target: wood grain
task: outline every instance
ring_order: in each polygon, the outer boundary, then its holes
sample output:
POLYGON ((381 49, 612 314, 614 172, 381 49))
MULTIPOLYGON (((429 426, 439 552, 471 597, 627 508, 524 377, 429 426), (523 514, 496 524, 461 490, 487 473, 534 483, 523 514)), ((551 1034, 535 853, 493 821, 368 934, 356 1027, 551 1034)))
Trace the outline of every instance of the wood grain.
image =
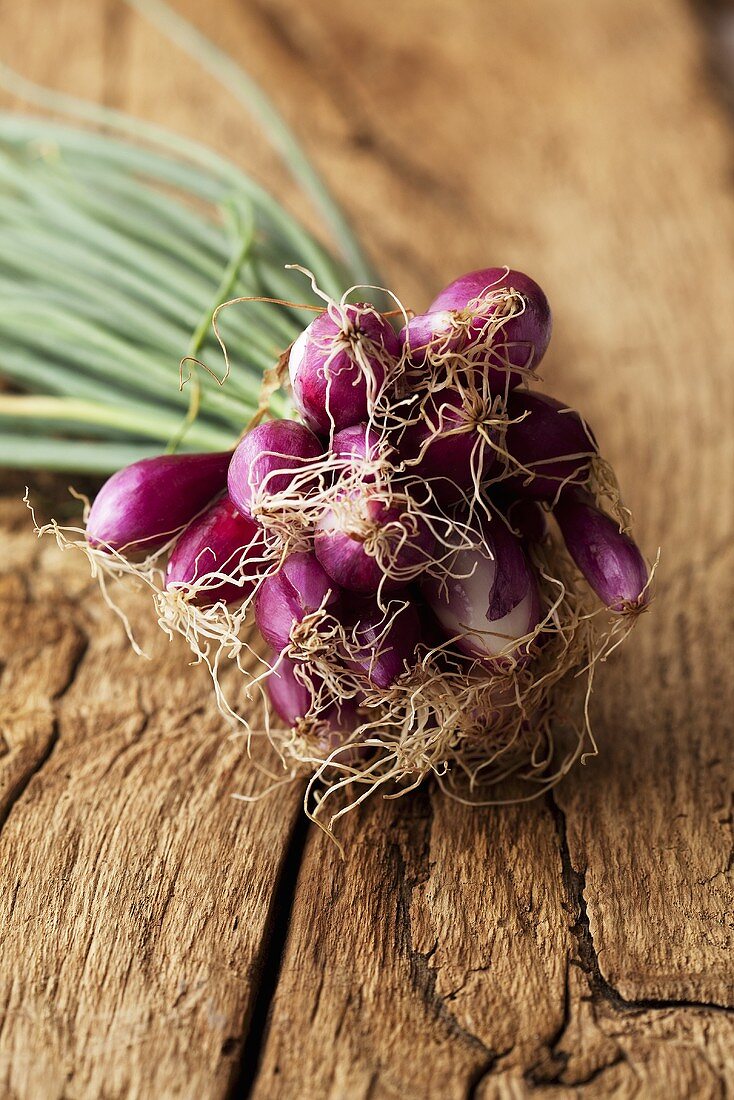
MULTIPOLYGON (((587 411, 623 481, 646 549, 664 548, 656 606, 628 646, 599 676, 595 713, 602 755, 568 780, 543 807, 467 812, 431 795, 432 816, 394 850, 400 808, 353 823, 344 838, 359 867, 341 870, 316 837, 307 849, 256 1095, 293 1096, 302 1067, 312 1096, 514 1096, 551 1088, 620 1095, 719 1095, 732 1086, 731 823, 731 542, 733 513, 731 245, 732 241, 731 140, 701 72, 702 42, 689 10, 677 3, 599 3, 583 12, 559 0, 542 6, 431 5, 432 18, 420 20, 417 5, 373 5, 370 38, 346 74, 338 65, 346 27, 321 4, 299 11, 298 40, 309 44, 310 71, 340 75, 334 103, 362 102, 365 128, 378 148, 389 116, 389 140, 406 158, 383 182, 380 229, 411 225, 411 257, 387 255, 401 289, 423 278, 418 308, 445 274, 485 262, 488 255, 538 273, 556 309, 556 335, 544 372, 552 389, 587 411), (318 908, 319 885, 331 884, 332 906, 318 908), (442 202, 432 184, 449 176, 442 202), (366 90, 378 56, 381 79, 366 90), (384 936, 396 946, 385 967, 384 936), (335 38, 318 33, 337 19, 335 38), (372 978, 382 973, 387 993, 372 978)), ((281 2, 279 26, 291 22, 281 2)))
POLYGON ((159 638, 144 598, 126 602, 138 638, 155 655, 149 663, 137 658, 98 602, 79 555, 31 545, 26 508, 5 506, 3 520, 12 559, 32 547, 27 574, 3 573, 0 600, 3 630, 2 714, 7 754, 0 758, 2 785, 15 799, 0 836, 3 889, 0 895, 0 1095, 33 1097, 215 1095, 225 1092, 237 1067, 261 974, 277 885, 299 806, 297 796, 245 806, 231 797, 257 787, 240 742, 226 742, 204 670, 188 668, 184 650, 159 638))
MULTIPOLYGON (((135 660, 89 587, 82 564, 34 542, 17 505, 3 511, 2 716, 0 871, 0 1090, 12 1097, 222 1097, 230 1091, 265 1098, 612 1096, 720 1097, 734 1090, 731 850, 732 581, 734 494, 731 132, 704 74, 701 30, 683 0, 520 3, 376 1, 367 10, 348 4, 179 0, 181 9, 251 69, 303 136, 392 287, 419 309, 452 274, 490 261, 527 268, 547 287, 557 322, 544 373, 553 392, 584 409, 618 472, 647 552, 663 546, 657 600, 628 645, 600 672, 594 707, 601 754, 538 804, 475 811, 449 803, 434 790, 364 808, 343 826, 347 863, 321 834, 309 832, 298 877, 297 792, 244 809, 227 796, 252 782, 238 745, 225 743, 202 678, 161 642, 153 666, 135 660)), ((293 187, 232 99, 116 0, 2 3, 3 52, 28 74, 139 113, 227 150, 293 203, 293 187)), ((142 608, 132 608, 136 622, 153 645, 142 608)))

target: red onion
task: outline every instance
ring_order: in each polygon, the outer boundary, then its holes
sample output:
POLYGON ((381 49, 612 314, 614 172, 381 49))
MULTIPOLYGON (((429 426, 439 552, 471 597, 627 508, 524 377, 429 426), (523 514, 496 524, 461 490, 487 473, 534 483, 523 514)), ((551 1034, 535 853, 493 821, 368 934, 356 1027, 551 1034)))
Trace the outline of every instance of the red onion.
POLYGON ((440 309, 411 317, 398 334, 399 343, 407 350, 410 362, 417 366, 422 366, 430 355, 433 359, 439 359, 462 349, 471 339, 470 321, 452 309, 440 309))
POLYGON ((166 588, 187 588, 211 573, 220 573, 244 582, 240 583, 211 580, 206 587, 198 590, 194 598, 200 606, 210 606, 220 601, 228 605, 242 599, 252 592, 256 578, 254 569, 246 569, 246 561, 261 558, 264 551, 262 528, 252 520, 242 515, 226 495, 189 524, 179 538, 172 552, 166 571, 166 588))
MULTIPOLYGON (((487 441, 483 442, 479 429, 487 410, 474 410, 456 389, 444 389, 420 406, 420 419, 408 425, 401 435, 398 444, 399 455, 406 461, 406 472, 430 481, 435 494, 442 503, 451 503, 473 488, 476 476, 480 482, 487 477, 495 462, 495 453, 487 441)), ((497 433, 490 426, 484 429, 489 438, 497 433)))
POLYGON ((249 432, 235 450, 230 463, 227 482, 230 498, 243 515, 250 517, 257 513, 268 495, 286 492, 293 486, 295 492, 303 492, 309 466, 322 455, 324 449, 314 434, 303 425, 291 419, 261 423, 249 432))
POLYGON ((255 599, 255 617, 260 632, 273 648, 280 652, 289 645, 294 624, 301 622, 305 616, 316 611, 321 607, 332 607, 338 600, 340 593, 332 578, 327 574, 311 551, 293 553, 286 558, 278 572, 271 575, 262 582, 255 599))
POLYGON ((384 381, 386 363, 398 357, 400 349, 397 337, 389 322, 372 308, 363 304, 355 304, 338 309, 333 307, 318 316, 298 338, 291 348, 289 362, 290 379, 295 403, 305 423, 315 432, 325 435, 368 419, 371 408, 384 381))
POLYGON ((385 484, 390 469, 388 457, 392 450, 384 442, 376 430, 366 424, 362 423, 344 429, 336 434, 332 440, 331 451, 340 461, 341 467, 338 477, 349 478, 352 485, 367 487, 380 487, 385 484))
POLYGON ((332 453, 353 467, 358 467, 362 462, 374 463, 380 458, 380 438, 377 432, 365 423, 361 423, 346 428, 337 433, 333 438, 330 449, 332 453))
POLYGON ((511 290, 523 298, 523 310, 503 323, 494 336, 493 347, 483 365, 489 371, 490 385, 493 392, 503 392, 508 384, 511 388, 522 380, 522 372, 508 372, 507 365, 526 369, 535 369, 545 353, 551 336, 552 324, 551 312, 545 294, 535 281, 523 273, 503 268, 489 268, 468 273, 451 283, 432 302, 426 314, 413 318, 401 335, 401 339, 409 344, 411 361, 419 364, 425 361, 428 346, 434 356, 447 352, 464 351, 481 342, 489 321, 500 316, 511 304, 511 290))
MULTIPOLYGON (((276 712, 291 727, 297 726, 309 713, 314 702, 312 691, 306 681, 310 679, 316 692, 320 689, 319 677, 310 672, 302 679, 295 674, 298 669, 306 670, 306 665, 281 656, 267 682, 268 695, 276 712)), ((328 753, 339 747, 344 741, 362 722, 355 701, 348 699, 332 704, 312 716, 314 730, 318 732, 319 749, 328 753)))
MULTIPOLYGON (((333 578, 342 577, 342 585, 355 592, 376 592, 383 577, 378 561, 368 551, 369 543, 379 538, 384 524, 393 523, 382 543, 390 554, 390 545, 418 529, 425 539, 424 524, 414 523, 410 516, 405 527, 401 525, 402 510, 397 506, 391 507, 380 495, 380 482, 384 482, 388 464, 379 465, 387 449, 376 430, 363 423, 344 429, 335 435, 331 449, 344 463, 343 476, 349 487, 340 491, 334 506, 323 514, 317 526, 314 549, 328 573, 333 570, 333 578)), ((416 547, 406 545, 397 556, 398 569, 409 567, 416 547)), ((387 588, 396 586, 388 581, 387 588)))
POLYGON ((542 542, 547 537, 549 529, 546 511, 538 501, 530 499, 506 499, 501 494, 493 493, 493 500, 497 505, 506 518, 510 526, 517 536, 526 542, 542 542))
POLYGON ((381 586, 383 591, 393 591, 401 587, 420 571, 420 567, 429 564, 435 540, 429 526, 419 513, 409 510, 408 503, 388 502, 370 491, 356 491, 347 493, 322 515, 316 526, 314 541, 316 555, 326 571, 342 588, 366 594, 376 593, 381 586))
POLYGON ((540 619, 540 603, 536 580, 519 542, 497 517, 484 537, 493 557, 482 549, 459 549, 447 563, 450 574, 440 581, 430 575, 423 581, 423 592, 446 634, 464 654, 491 663, 503 652, 516 658, 523 655, 517 648, 511 653, 512 642, 533 632, 540 619))
POLYGON ((117 472, 108 479, 97 494, 88 517, 86 532, 90 545, 103 549, 155 551, 164 545, 223 489, 231 456, 229 452, 204 454, 163 455, 138 461, 117 472))
POLYGON ((503 481, 501 488, 516 495, 545 500, 553 500, 565 484, 584 484, 588 479, 591 460, 597 451, 596 441, 590 428, 579 414, 562 403, 546 395, 526 392, 517 392, 510 395, 507 404, 507 415, 516 422, 508 425, 505 441, 506 448, 510 455, 532 472, 534 476, 520 472, 503 481))
POLYGON ((421 636, 421 627, 418 613, 414 605, 408 602, 391 601, 383 611, 374 599, 356 601, 349 608, 349 617, 346 623, 348 638, 357 648, 351 652, 349 667, 364 672, 371 683, 382 689, 388 689, 405 670, 415 663, 416 649, 421 636))
MULTIPOLYGON (((314 701, 311 687, 306 684, 305 680, 294 675, 297 668, 306 669, 302 662, 296 662, 282 655, 276 665, 273 673, 267 679, 268 692, 274 708, 278 715, 291 726, 308 713, 314 701)), ((319 690, 322 681, 314 674, 308 673, 315 689, 319 690)))
POLYGON ((569 552, 591 588, 609 609, 618 612, 628 612, 641 609, 649 602, 648 570, 639 548, 629 536, 620 531, 616 523, 579 494, 565 492, 554 509, 554 514, 569 552))

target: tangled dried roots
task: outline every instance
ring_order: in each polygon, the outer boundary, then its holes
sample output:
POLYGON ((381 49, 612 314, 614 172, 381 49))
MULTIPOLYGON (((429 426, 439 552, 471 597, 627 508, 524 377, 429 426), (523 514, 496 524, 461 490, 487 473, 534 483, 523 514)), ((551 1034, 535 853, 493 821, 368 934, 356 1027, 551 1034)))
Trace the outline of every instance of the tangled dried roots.
MULTIPOLYGON (((490 392, 486 377, 475 366, 488 346, 494 348, 496 365, 502 365, 501 327, 524 308, 522 297, 501 291, 502 302, 467 352, 451 350, 450 341, 428 348, 418 390, 406 357, 397 364, 385 362, 386 384, 370 397, 369 427, 376 435, 376 446, 359 469, 332 453, 312 465, 283 493, 263 491, 254 508, 266 531, 265 548, 257 562, 243 560, 240 571, 205 575, 186 590, 165 588, 165 561, 177 533, 165 547, 134 563, 118 552, 89 547, 82 527, 36 526, 39 534, 53 533, 62 548, 78 547, 86 554, 108 603, 117 610, 109 582, 137 583, 151 594, 160 627, 169 635, 180 634, 211 675, 218 706, 230 725, 245 736, 249 754, 266 778, 263 791, 306 777, 305 811, 330 833, 341 816, 379 790, 388 798, 402 795, 432 776, 450 797, 477 805, 534 798, 560 780, 579 757, 597 752, 588 715, 594 669, 626 635, 635 617, 614 615, 599 606, 555 534, 530 551, 541 593, 545 616, 530 636, 508 642, 506 652, 489 665, 463 655, 452 642, 418 644, 415 662, 386 690, 377 689, 357 667, 359 641, 324 605, 295 625, 284 656, 300 663, 313 703, 291 730, 274 721, 265 690, 269 677, 277 675, 280 658, 267 660, 253 639, 254 601, 265 578, 277 572, 288 554, 307 545, 308 533, 327 509, 342 509, 367 481, 387 506, 398 507, 406 533, 417 516, 431 528, 436 547, 430 558, 406 573, 396 563, 395 542, 379 532, 363 541, 387 578, 405 583, 426 570, 444 576, 458 548, 476 546, 475 511, 491 522, 505 522, 492 508, 479 481, 482 455, 473 456, 474 488, 460 492, 465 508, 462 523, 436 500, 432 486, 411 474, 411 461, 398 461, 391 444, 397 431, 432 416, 431 398, 450 385, 461 392, 469 427, 480 428, 481 447, 491 447, 498 457, 497 482, 518 469, 505 447, 504 395, 490 392), (246 595, 238 606, 199 606, 196 595, 233 578, 246 595), (283 769, 274 775, 258 759, 255 743, 264 737, 276 748, 283 769), (337 702, 351 709, 352 722, 338 739, 327 716, 337 702)), ((589 488, 608 503, 624 528, 630 524, 611 467, 595 457, 589 488)), ((285 379, 287 355, 265 379, 260 419, 275 384, 285 379)), ((386 635, 396 602, 378 593, 386 635)), ((508 375, 531 371, 504 360, 508 375)), ((344 302, 327 305, 341 317, 344 302)))

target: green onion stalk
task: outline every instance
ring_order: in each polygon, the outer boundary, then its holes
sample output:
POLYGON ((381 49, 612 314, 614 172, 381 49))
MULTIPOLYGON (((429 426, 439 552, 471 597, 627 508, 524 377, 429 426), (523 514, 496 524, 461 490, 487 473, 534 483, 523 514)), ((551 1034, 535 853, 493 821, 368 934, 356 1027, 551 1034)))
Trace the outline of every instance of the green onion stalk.
MULTIPOLYGON (((124 113, 37 86, 0 63, 0 85, 44 114, 0 112, 0 465, 104 475, 141 458, 167 451, 213 451, 231 448, 259 408, 263 376, 314 316, 305 306, 321 305, 304 276, 287 265, 298 264, 312 272, 320 288, 337 300, 350 285, 375 285, 376 279, 342 213, 281 116, 256 84, 229 58, 161 0, 127 0, 226 85, 261 124, 334 243, 326 247, 240 167, 205 146, 124 113), (217 326, 233 370, 226 370, 213 318, 220 304, 239 298, 247 301, 219 313, 217 326)), ((288 413, 287 397, 270 393, 268 411, 275 417, 288 413)))

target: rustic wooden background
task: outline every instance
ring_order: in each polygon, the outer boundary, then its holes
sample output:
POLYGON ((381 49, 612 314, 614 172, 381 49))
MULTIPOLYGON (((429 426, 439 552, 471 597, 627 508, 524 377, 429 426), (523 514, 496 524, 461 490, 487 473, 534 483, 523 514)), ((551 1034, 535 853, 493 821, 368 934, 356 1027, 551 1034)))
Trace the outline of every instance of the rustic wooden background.
MULTIPOLYGON (((225 742, 204 678, 131 609, 156 656, 149 664, 136 659, 90 585, 82 561, 33 540, 16 479, 5 479, 0 586, 0 1095, 14 1100, 106 1097, 409 1098, 576 1096, 722 1097, 734 1087, 730 757, 734 690, 732 521, 734 508, 733 144, 729 122, 707 70, 705 28, 684 0, 377 1, 367 5, 323 0, 178 0, 181 10, 248 66, 294 123, 396 291, 418 308, 450 277, 473 266, 504 262, 531 271, 550 292, 557 328, 543 371, 554 392, 584 408, 622 479, 647 553, 664 548, 655 609, 600 677, 594 709, 602 754, 542 802, 479 812, 457 807, 428 789, 403 802, 376 802, 345 824, 348 863, 299 816, 299 789, 249 807, 229 797, 254 785, 238 743, 225 742)), ((286 199, 292 193, 284 173, 229 95, 118 0, 0 0, 0 55, 30 76, 138 113, 206 140, 254 169, 286 199)))

